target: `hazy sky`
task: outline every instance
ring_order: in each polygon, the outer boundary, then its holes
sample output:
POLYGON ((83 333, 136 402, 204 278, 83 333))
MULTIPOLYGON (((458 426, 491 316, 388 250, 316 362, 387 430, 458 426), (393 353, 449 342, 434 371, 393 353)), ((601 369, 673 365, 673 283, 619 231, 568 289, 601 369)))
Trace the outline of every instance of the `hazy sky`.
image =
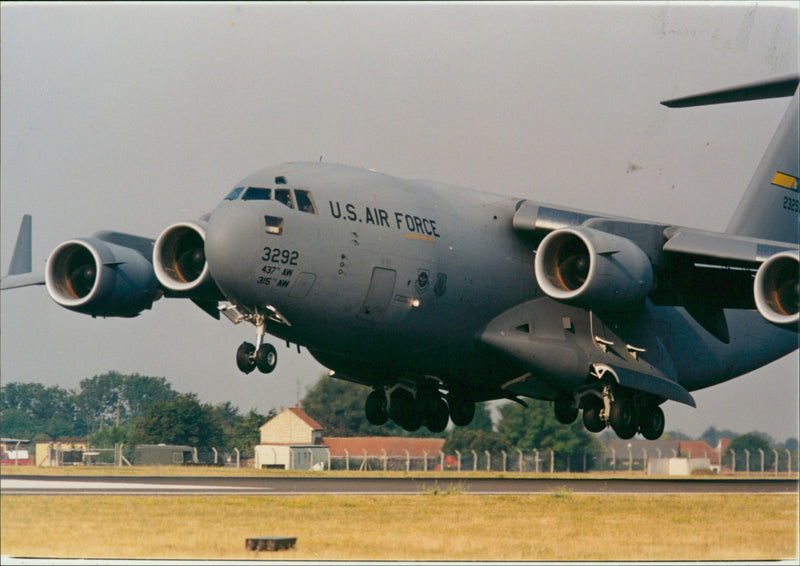
MULTIPOLYGON (((238 180, 261 167, 284 161, 321 159, 372 168, 403 177, 426 178, 557 204, 714 230, 723 230, 790 100, 783 99, 682 110, 665 109, 658 101, 686 94, 798 72, 798 9, 795 3, 686 5, 394 4, 2 4, 0 68, 2 272, 7 270, 21 215, 33 213, 34 262, 42 266, 49 252, 62 241, 106 228, 153 237, 174 221, 196 218, 214 207, 238 180)), ((292 405, 325 370, 309 356, 278 344, 279 364, 274 374, 243 376, 234 365, 238 343, 255 339, 254 327, 214 320, 185 300, 161 300, 135 320, 95 319, 59 308, 41 287, 2 292, 0 372, 4 381, 35 381, 75 389, 81 379, 112 370, 166 377, 178 391, 193 391, 210 403, 228 400, 246 411, 292 405)), ((699 436, 710 425, 742 432, 758 429, 780 440, 798 435, 798 352, 758 371, 696 394, 698 409, 666 402, 667 427, 699 436)))

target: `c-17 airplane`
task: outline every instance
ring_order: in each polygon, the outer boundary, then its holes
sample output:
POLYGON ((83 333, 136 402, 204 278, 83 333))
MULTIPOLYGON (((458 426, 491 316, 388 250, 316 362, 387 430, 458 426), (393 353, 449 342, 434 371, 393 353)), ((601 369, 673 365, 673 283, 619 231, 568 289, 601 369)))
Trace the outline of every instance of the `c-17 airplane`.
POLYGON ((659 438, 666 422, 660 405, 669 399, 695 407, 691 392, 723 382, 762 366, 798 348, 798 84, 800 77, 792 76, 662 102, 670 108, 792 96, 791 103, 724 234, 576 210, 429 181, 407 180, 363 169, 318 162, 280 164, 258 171, 239 181, 212 213, 167 227, 155 240, 116 232, 101 232, 60 243, 47 258, 44 276, 31 272, 31 217, 25 216, 3 289, 44 283, 51 298, 64 308, 98 317, 135 317, 161 297, 189 299, 212 316, 255 325, 256 341, 240 345, 235 360, 241 372, 272 372, 277 362, 276 348, 264 340, 267 334, 305 348, 336 377, 372 387, 364 408, 370 424, 381 425, 390 419, 411 432, 424 425, 433 432, 471 423, 477 401, 508 399, 525 404, 523 397, 553 401, 556 419, 568 425, 581 416, 586 429, 597 433, 610 426, 620 438, 659 438))

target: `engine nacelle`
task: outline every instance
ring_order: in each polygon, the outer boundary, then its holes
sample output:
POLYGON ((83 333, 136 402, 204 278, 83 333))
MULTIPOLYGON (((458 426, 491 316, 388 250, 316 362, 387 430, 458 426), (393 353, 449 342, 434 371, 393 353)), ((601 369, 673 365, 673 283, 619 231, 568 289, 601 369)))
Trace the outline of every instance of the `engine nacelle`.
POLYGON ((800 286, 800 262, 798 258, 798 252, 786 251, 775 254, 766 260, 757 271, 754 283, 754 296, 756 306, 759 312, 767 321, 780 327, 797 330, 799 318, 800 286))
POLYGON ((220 294, 210 273, 204 250, 207 223, 203 221, 187 221, 174 224, 166 228, 156 240, 153 251, 153 264, 156 276, 163 287, 177 294, 197 298, 220 294))
POLYGON ((629 310, 642 303, 650 291, 653 283, 653 271, 651 262, 645 252, 633 242, 625 238, 590 228, 579 226, 559 229, 548 234, 539 245, 535 260, 535 271, 537 282, 544 293, 554 299, 570 304, 598 311, 622 311, 629 310))
POLYGON ((158 297, 158 287, 152 264, 140 253, 133 249, 92 238, 80 238, 61 243, 50 255, 46 263, 45 282, 48 293, 55 302, 68 309, 94 316, 111 317, 135 317, 143 310, 149 309, 158 297))

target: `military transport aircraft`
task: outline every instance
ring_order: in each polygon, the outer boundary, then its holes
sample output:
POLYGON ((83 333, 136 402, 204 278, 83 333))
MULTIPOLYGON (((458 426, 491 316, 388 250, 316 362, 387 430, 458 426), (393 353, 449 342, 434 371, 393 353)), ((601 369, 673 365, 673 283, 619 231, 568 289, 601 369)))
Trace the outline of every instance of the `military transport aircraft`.
POLYGON ((379 426, 390 419, 411 432, 424 424, 432 431, 443 431, 450 420, 461 427, 472 420, 477 400, 510 399, 524 404, 523 397, 551 400, 559 422, 573 423, 581 412, 586 429, 596 433, 610 426, 620 438, 659 438, 665 426, 661 404, 668 400, 696 406, 690 392, 729 380, 764 365, 798 348, 798 80, 793 76, 663 102, 669 108, 789 96, 793 99, 724 234, 564 208, 428 181, 401 179, 367 170, 324 163, 285 163, 258 171, 238 182, 211 214, 169 226, 155 239, 107 231, 60 243, 49 256, 43 276, 31 273, 31 217, 25 217, 3 288, 44 283, 51 298, 65 308, 97 317, 135 317, 161 297, 187 298, 214 317, 254 324, 256 343, 242 343, 235 356, 240 371, 272 372, 278 359, 275 348, 263 339, 268 334, 305 348, 336 377, 370 386, 365 409, 368 421, 379 426))

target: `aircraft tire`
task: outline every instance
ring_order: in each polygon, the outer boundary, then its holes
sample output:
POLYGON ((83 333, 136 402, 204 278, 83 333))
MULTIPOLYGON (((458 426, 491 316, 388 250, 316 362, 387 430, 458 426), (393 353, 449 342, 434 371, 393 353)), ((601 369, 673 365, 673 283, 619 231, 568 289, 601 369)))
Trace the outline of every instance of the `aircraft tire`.
POLYGON ((472 422, 475 412, 475 404, 470 400, 456 397, 456 398, 449 398, 449 406, 450 418, 455 426, 467 426, 472 422))
POLYGON ((260 346, 255 356, 255 363, 260 372, 265 373, 270 373, 275 369, 277 362, 277 352, 273 345, 266 343, 260 346))
POLYGON ((255 351, 255 346, 252 344, 244 341, 237 350, 236 359, 237 366, 240 371, 246 374, 250 373, 256 368, 256 363, 253 355, 255 351))
POLYGON ((412 432, 418 430, 422 424, 422 416, 416 407, 413 395, 408 390, 400 388, 395 390, 390 396, 389 411, 389 417, 397 424, 407 431, 412 432))
POLYGON ((381 389, 374 389, 368 396, 365 403, 365 411, 366 417, 369 423, 376 426, 382 426, 387 422, 389 417, 387 407, 387 400, 385 392, 381 389))
POLYGON ((449 409, 445 401, 441 397, 437 397, 431 404, 425 417, 425 422, 426 426, 431 432, 436 433, 444 431, 449 421, 449 409))
POLYGON ((574 423, 578 415, 578 409, 572 406, 573 400, 571 397, 564 396, 556 399, 554 403, 554 410, 555 416, 559 423, 567 425, 574 423))
POLYGON ((657 440, 663 433, 665 425, 665 419, 663 411, 658 405, 647 405, 642 411, 640 418, 640 431, 644 438, 648 440, 657 440))
POLYGON ((611 405, 610 416, 610 421, 612 428, 620 439, 630 439, 635 435, 637 427, 634 408, 631 402, 623 398, 615 400, 611 405))
POLYGON ((605 428, 606 424, 601 417, 601 412, 604 407, 603 402, 598 398, 593 396, 588 398, 583 409, 583 422, 585 427, 589 432, 596 433, 602 432, 605 428))

